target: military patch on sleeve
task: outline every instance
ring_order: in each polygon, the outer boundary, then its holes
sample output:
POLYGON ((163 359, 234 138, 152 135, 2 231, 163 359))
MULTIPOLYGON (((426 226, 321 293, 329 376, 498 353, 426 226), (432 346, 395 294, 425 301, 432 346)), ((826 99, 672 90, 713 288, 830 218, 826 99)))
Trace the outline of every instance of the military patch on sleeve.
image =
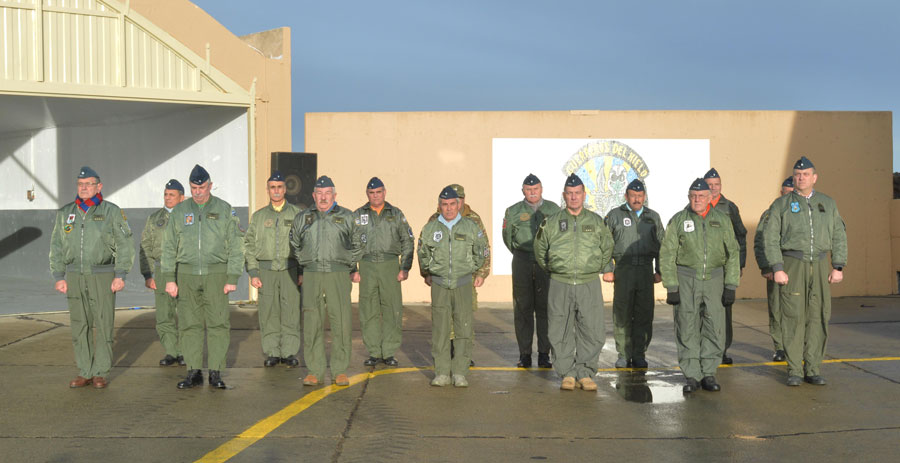
POLYGON ((567 220, 563 219, 562 218, 559 222, 559 231, 562 232, 566 232, 568 227, 568 223, 567 220))
POLYGON ((407 231, 410 238, 414 238, 414 235, 412 230, 411 227, 408 227, 407 231))
POLYGON ((502 229, 506 229, 507 225, 507 220, 505 217, 502 224, 502 229))
POLYGON ((483 231, 479 231, 477 237, 480 238, 484 236, 484 232, 483 231))
POLYGON ((693 232, 695 228, 695 224, 694 224, 693 220, 685 220, 683 223, 683 228, 684 232, 693 232))
POLYGON ((406 220, 405 216, 401 216, 401 220, 403 223, 407 223, 407 218, 406 220))
POLYGON ((800 211, 800 205, 798 201, 794 201, 790 203, 790 209, 792 213, 799 213, 800 211))
POLYGON ((490 253, 490 250, 487 248, 485 248, 483 252, 483 256, 486 258, 489 257, 490 253))
POLYGON ((127 222, 127 218, 125 213, 123 209, 122 211, 120 208, 120 210, 123 220, 127 222))
POLYGON ((231 215, 234 216, 236 216, 236 210, 234 209, 231 210, 231 215))

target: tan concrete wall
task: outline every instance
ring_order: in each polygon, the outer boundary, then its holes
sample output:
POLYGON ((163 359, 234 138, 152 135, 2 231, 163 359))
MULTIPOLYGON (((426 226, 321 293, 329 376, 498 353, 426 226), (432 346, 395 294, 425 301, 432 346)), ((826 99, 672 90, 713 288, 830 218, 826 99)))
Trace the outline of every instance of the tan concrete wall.
POLYGON ((251 193, 251 211, 266 204, 265 181, 269 175, 271 151, 291 151, 291 63, 290 28, 282 28, 241 37, 236 36, 203 10, 187 0, 131 0, 130 7, 157 25, 200 56, 206 56, 206 46, 210 43, 210 64, 249 91, 254 78, 256 79, 256 159, 252 161, 255 171, 255 187, 251 193))
MULTIPOLYGON (((310 113, 306 115, 306 151, 319 153, 319 172, 333 177, 339 189, 338 202, 354 209, 365 202, 364 183, 375 174, 386 182, 389 200, 405 211, 417 235, 426 218, 434 211, 438 190, 451 182, 465 185, 468 203, 483 216, 490 237, 493 227, 501 225, 502 217, 492 217, 492 138, 682 138, 710 140, 711 163, 723 176, 723 193, 740 206, 751 244, 760 214, 778 194, 778 188, 796 158, 804 154, 815 161, 819 174, 817 189, 834 197, 848 226, 849 259, 844 282, 832 288, 835 296, 892 294, 896 285, 891 258, 891 217, 892 177, 891 113, 883 112, 705 111, 557 111, 545 112, 310 113)), ((749 246, 747 267, 738 292, 738 297, 764 298, 765 290, 749 246)), ((479 294, 482 301, 511 301, 511 277, 491 276, 479 294)), ((427 301, 430 295, 418 275, 403 285, 405 301, 427 301)), ((491 243, 495 254, 508 252, 502 243, 491 243)), ((555 197, 558 193, 545 191, 545 197, 555 197)), ((611 297, 611 287, 604 290, 605 297, 611 297)), ((658 298, 664 294, 658 285, 658 298)))

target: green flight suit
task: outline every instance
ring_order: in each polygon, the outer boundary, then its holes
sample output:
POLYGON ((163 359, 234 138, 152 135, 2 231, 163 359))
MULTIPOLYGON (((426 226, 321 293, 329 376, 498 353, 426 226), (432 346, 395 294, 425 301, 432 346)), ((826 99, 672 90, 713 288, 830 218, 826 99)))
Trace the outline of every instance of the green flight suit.
POLYGON ((161 270, 165 283, 175 282, 178 288, 177 305, 181 346, 187 370, 203 369, 203 355, 204 325, 206 333, 207 363, 209 370, 222 371, 226 365, 226 356, 230 341, 230 316, 228 295, 224 293, 224 286, 228 284, 235 285, 243 271, 243 244, 234 210, 230 204, 219 198, 211 195, 206 203, 199 205, 192 199, 184 200, 173 208, 164 234, 161 270))
MULTIPOLYGON (((774 279, 767 279, 766 284, 769 330, 774 346, 774 351, 783 350, 781 330, 780 291, 780 286, 774 283, 774 279)), ((772 273, 771 267, 765 259, 764 230, 766 220, 768 216, 768 208, 760 217, 754 239, 754 252, 761 274, 772 273)))
POLYGON ((473 220, 458 215, 458 220, 449 228, 440 219, 428 222, 422 230, 419 238, 417 255, 421 272, 426 277, 431 277, 432 313, 432 352, 436 375, 457 375, 466 376, 470 363, 473 329, 472 280, 491 252, 486 235, 473 220), (456 342, 455 353, 451 360, 450 350, 451 330, 455 335, 456 342))
POLYGON ((562 209, 543 220, 534 240, 534 255, 542 269, 551 275, 548 293, 548 335, 552 349, 552 363, 557 374, 562 377, 573 377, 577 380, 596 375, 599 356, 605 341, 604 312, 601 285, 598 275, 609 262, 614 244, 612 236, 602 217, 584 208, 576 217, 567 209, 562 209))
POLYGON ((705 217, 692 212, 689 206, 670 218, 660 250, 660 262, 663 284, 669 292, 679 292, 681 302, 673 308, 679 365, 685 377, 699 380, 708 376, 715 377, 716 371, 721 362, 725 346, 725 316, 722 301, 723 289, 735 289, 739 286, 740 274, 739 246, 728 216, 711 207, 705 217))
POLYGON ((113 203, 103 200, 98 205, 92 206, 84 213, 74 201, 65 205, 57 212, 51 237, 49 260, 51 272, 56 282, 65 279, 67 284, 67 301, 70 314, 71 330, 76 362, 82 378, 107 377, 112 364, 112 347, 114 340, 114 321, 115 295, 110 288, 114 278, 124 278, 134 263, 134 247, 131 236, 132 232, 123 211, 113 203), (95 345, 93 328, 97 328, 95 345))
POLYGON ((298 283, 298 265, 291 252, 290 234, 294 218, 301 211, 298 207, 285 201, 279 212, 270 204, 254 212, 247 230, 244 235, 244 246, 247 271, 251 278, 260 278, 262 285, 258 290, 258 315, 263 353, 268 357, 285 358, 298 354, 300 347, 300 289, 298 283))
POLYGON ((170 212, 163 207, 150 215, 142 232, 139 254, 140 271, 145 280, 153 279, 155 275, 156 290, 154 289, 156 328, 161 343, 167 355, 177 357, 181 355, 179 346, 178 335, 176 305, 176 299, 168 295, 165 291, 165 285, 160 272, 160 260, 162 253, 162 246, 163 236, 168 223, 170 212))
POLYGON ((520 355, 531 355, 533 350, 533 340, 537 326, 538 353, 549 354, 551 346, 548 336, 547 300, 549 285, 549 276, 535 261, 533 248, 535 235, 544 218, 558 211, 560 206, 542 199, 537 205, 533 206, 523 200, 506 209, 503 225, 502 236, 505 245, 513 255, 512 270, 514 313, 514 326, 520 355))
POLYGON ((332 339, 332 349, 330 357, 330 367, 333 379, 347 371, 352 350, 351 338, 352 316, 350 293, 352 288, 351 273, 356 271, 362 250, 360 233, 352 212, 335 203, 329 211, 321 212, 313 206, 298 213, 294 220, 291 231, 291 242, 303 279, 302 303, 304 359, 309 373, 322 380, 327 366, 325 357, 324 336, 325 317, 329 317, 332 339))
MULTIPOLYGON (((736 239, 739 245, 740 253, 740 269, 744 269, 746 262, 746 238, 747 232, 740 215, 737 205, 720 194, 720 198, 714 207, 717 211, 725 213, 730 218, 736 239)), ((725 347, 723 355, 732 344, 733 339, 732 304, 725 306, 725 347)))
POLYGON ((775 200, 770 207, 764 231, 765 257, 774 272, 783 271, 787 273, 789 281, 780 291, 782 342, 786 354, 789 376, 815 376, 819 374, 826 347, 831 309, 830 285, 828 279, 831 268, 843 268, 847 262, 847 238, 845 224, 833 199, 822 193, 815 191, 807 198, 794 191, 775 200), (827 261, 828 253, 831 253, 831 265, 827 261))
POLYGON ((368 203, 357 209, 354 214, 361 233, 360 237, 363 247, 363 253, 359 265, 360 277, 359 312, 363 341, 370 357, 382 359, 393 357, 395 352, 399 349, 402 341, 402 298, 401 283, 398 279, 400 270, 408 272, 411 268, 414 250, 413 233, 402 211, 386 201, 380 213, 372 209, 368 203))
POLYGON ((612 259, 603 273, 613 272, 615 277, 614 283, 613 312, 614 335, 618 356, 629 361, 645 359, 645 354, 652 337, 652 324, 654 316, 654 273, 660 273, 659 264, 659 248, 664 237, 665 231, 658 213, 644 206, 640 216, 631 210, 627 204, 623 205, 610 211, 605 220, 612 234, 615 245, 612 254, 612 259), (657 265, 654 271, 654 258, 657 265))

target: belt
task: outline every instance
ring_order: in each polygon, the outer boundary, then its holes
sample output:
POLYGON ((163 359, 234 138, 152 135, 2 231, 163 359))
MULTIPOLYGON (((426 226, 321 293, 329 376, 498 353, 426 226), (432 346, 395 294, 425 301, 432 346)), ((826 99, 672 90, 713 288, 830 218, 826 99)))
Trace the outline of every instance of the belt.
MULTIPOLYGON (((105 265, 88 266, 91 274, 98 273, 113 273, 115 270, 115 264, 107 264, 105 265)), ((66 269, 67 273, 82 273, 79 265, 73 264, 67 264, 66 269)))
POLYGON ((618 259, 615 259, 615 263, 617 266, 622 265, 632 265, 636 266, 641 265, 652 265, 654 257, 646 256, 624 256, 618 259))
MULTIPOLYGON (((782 250, 782 256, 789 257, 800 260, 803 260, 806 255, 803 251, 786 250, 782 250)), ((827 252, 823 252, 818 255, 818 260, 825 259, 827 256, 827 252)))
MULTIPOLYGON (((454 287, 459 287, 467 284, 472 282, 473 278, 472 275, 466 275, 456 280, 456 286, 454 287)), ((441 286, 447 286, 442 284, 451 280, 447 278, 436 276, 432 276, 432 285, 437 284, 441 286)))
MULTIPOLYGON (((690 267, 678 265, 677 268, 677 274, 688 277, 692 278, 696 278, 697 273, 696 269, 690 267)), ((717 267, 710 270, 710 278, 724 275, 724 267, 717 267)))

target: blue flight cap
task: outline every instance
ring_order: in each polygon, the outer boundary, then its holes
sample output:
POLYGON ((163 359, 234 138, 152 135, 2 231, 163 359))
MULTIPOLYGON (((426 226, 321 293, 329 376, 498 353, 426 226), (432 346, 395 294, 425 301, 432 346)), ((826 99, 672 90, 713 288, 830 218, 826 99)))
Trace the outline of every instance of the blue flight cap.
POLYGON ((718 178, 720 178, 719 174, 715 168, 711 168, 704 176, 703 179, 718 178))
POLYGON ((568 187, 576 187, 584 184, 583 183, 581 179, 581 178, 574 173, 573 173, 566 179, 565 186, 568 187))
POLYGON ((631 182, 630 182, 626 188, 626 191, 629 190, 637 192, 641 192, 645 191, 645 187, 643 182, 639 179, 635 179, 631 182))
POLYGON ((379 188, 384 187, 384 183, 377 177, 372 177, 367 184, 366 189, 375 189, 379 188))
POLYGON ((314 188, 327 188, 335 186, 332 180, 328 176, 324 175, 318 178, 315 183, 314 188))
POLYGON ((441 191, 439 195, 439 199, 457 199, 460 197, 456 190, 451 187, 453 186, 447 186, 441 191))
POLYGON ((781 186, 784 187, 788 187, 792 188, 794 187, 793 180, 793 176, 786 178, 783 182, 781 186))
POLYGON ((95 170, 88 166, 84 166, 80 169, 77 179, 93 178, 97 178, 98 182, 100 181, 100 177, 95 170))
POLYGON ((267 180, 267 182, 272 181, 281 182, 285 182, 285 178, 284 177, 280 171, 276 170, 271 175, 267 180))
POLYGON ((689 190, 698 191, 709 191, 710 189, 708 185, 703 178, 696 178, 692 183, 689 190))
POLYGON ((210 179, 209 173, 201 166, 198 164, 195 165, 190 174, 189 180, 191 184, 197 185, 201 185, 210 179))
POLYGON ((803 170, 813 168, 815 167, 811 160, 810 160, 804 156, 800 156, 802 157, 794 163, 793 169, 798 170, 803 170))
POLYGON ((165 186, 165 190, 176 190, 184 194, 185 191, 183 186, 178 180, 174 179, 170 179, 166 184, 165 186))
POLYGON ((529 186, 533 186, 541 183, 540 179, 536 176, 535 175, 530 173, 523 181, 523 185, 529 186))

